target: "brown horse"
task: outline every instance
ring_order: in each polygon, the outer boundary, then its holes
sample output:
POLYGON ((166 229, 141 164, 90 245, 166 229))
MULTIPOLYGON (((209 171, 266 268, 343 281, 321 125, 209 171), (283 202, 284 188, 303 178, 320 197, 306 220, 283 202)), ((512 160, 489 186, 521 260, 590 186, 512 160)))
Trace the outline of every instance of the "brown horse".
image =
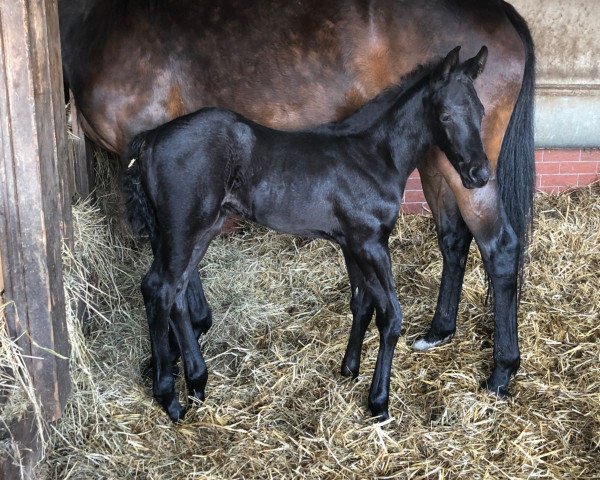
MULTIPOLYGON (((527 25, 512 6, 501 0, 303 0, 291 2, 282 0, 59 0, 64 76, 82 115, 84 131, 93 141, 125 159, 126 146, 134 135, 207 105, 232 109, 257 122, 280 129, 296 129, 343 118, 419 65, 442 56, 458 44, 465 56, 473 56, 482 44, 489 47, 487 68, 474 84, 486 111, 482 126, 482 137, 492 171, 491 179, 483 188, 467 189, 441 149, 430 148, 419 168, 423 187, 434 217, 444 261, 440 293, 430 331, 415 343, 415 349, 424 350, 448 341, 454 333, 468 249, 473 236, 479 246, 493 292, 495 322, 494 369, 485 384, 491 391, 506 396, 511 375, 517 371, 520 359, 517 335, 517 306, 523 260, 531 222, 534 175, 533 127, 534 49, 527 25)), ((373 310, 355 315, 342 374, 357 375, 363 337, 373 310)), ((187 298, 197 336, 210 326, 210 318, 199 282, 191 278, 187 298)), ((171 354, 175 362, 177 347, 173 340, 171 354)))

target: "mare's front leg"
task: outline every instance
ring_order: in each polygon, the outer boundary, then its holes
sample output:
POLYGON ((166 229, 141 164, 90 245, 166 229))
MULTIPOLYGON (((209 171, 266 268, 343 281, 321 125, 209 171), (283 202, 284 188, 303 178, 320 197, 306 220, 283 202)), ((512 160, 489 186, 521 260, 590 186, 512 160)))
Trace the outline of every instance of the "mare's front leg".
POLYGON ((350 336, 342 364, 341 373, 344 376, 356 379, 359 374, 361 356, 361 352, 366 331, 371 321, 375 308, 374 302, 366 284, 363 273, 351 254, 347 249, 343 249, 347 269, 349 276, 351 288, 351 300, 350 305, 353 318, 350 336))
POLYGON ((378 238, 367 241, 361 246, 352 250, 353 255, 361 269, 365 279, 366 287, 370 293, 374 302, 376 311, 376 323, 380 336, 380 341, 378 355, 369 394, 369 407, 373 415, 382 421, 388 418, 389 391, 391 376, 391 367, 395 348, 401 332, 402 320, 402 311, 396 295, 390 257, 387 244, 387 238, 383 239, 378 238))
POLYGON ((485 387, 494 393, 503 396, 508 395, 508 387, 511 376, 517 372, 520 364, 520 356, 517 331, 517 304, 520 245, 516 235, 505 213, 496 181, 492 179, 486 186, 469 191, 463 187, 458 175, 449 162, 440 160, 436 165, 453 192, 462 217, 476 241, 481 252, 485 268, 491 282, 493 295, 495 331, 494 336, 494 367, 491 375, 484 383, 485 387))
POLYGON ((439 247, 443 258, 443 265, 441 282, 435 312, 428 332, 412 344, 415 350, 424 351, 443 344, 451 340, 456 330, 456 322, 463 281, 472 235, 463 219, 455 199, 454 194, 441 174, 436 170, 433 175, 429 165, 426 161, 420 170, 423 189, 435 221, 439 247))

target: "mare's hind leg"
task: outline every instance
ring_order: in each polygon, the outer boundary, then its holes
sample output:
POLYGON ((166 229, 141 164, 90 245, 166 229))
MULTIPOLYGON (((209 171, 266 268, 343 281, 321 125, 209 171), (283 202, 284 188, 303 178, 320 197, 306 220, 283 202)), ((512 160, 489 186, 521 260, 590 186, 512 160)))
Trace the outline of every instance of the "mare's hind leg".
POLYGON ((351 290, 351 300, 350 304, 353 318, 350 336, 342 364, 341 373, 343 376, 357 378, 359 374, 362 347, 366 331, 372 318, 375 307, 372 297, 366 285, 363 273, 350 252, 344 249, 344 256, 350 280, 351 290))
POLYGON ((423 189, 435 221, 439 247, 443 257, 443 265, 441 282, 434 316, 429 329, 427 333, 414 342, 413 349, 423 351, 441 345, 451 340, 456 330, 456 321, 467 259, 472 236, 461 215, 453 193, 442 175, 430 169, 427 161, 420 170, 423 189))

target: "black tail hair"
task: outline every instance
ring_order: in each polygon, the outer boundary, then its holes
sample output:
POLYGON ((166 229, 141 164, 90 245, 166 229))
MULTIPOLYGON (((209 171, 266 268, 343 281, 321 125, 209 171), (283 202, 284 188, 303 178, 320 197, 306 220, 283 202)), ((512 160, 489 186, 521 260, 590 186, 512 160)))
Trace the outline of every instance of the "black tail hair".
POLYGON ((124 174, 124 195, 127 219, 134 235, 142 239, 148 239, 154 237, 156 230, 156 221, 154 209, 150 203, 142 183, 140 163, 144 161, 145 148, 147 132, 144 132, 134 137, 129 145, 127 157, 127 164, 130 165, 126 170, 124 174))
POLYGON ((535 59, 534 44, 526 22, 511 4, 501 2, 508 18, 520 36, 525 48, 525 65, 522 86, 519 94, 503 140, 497 167, 497 177, 500 193, 508 219, 518 238, 520 246, 519 255, 519 294, 523 283, 523 271, 527 249, 533 229, 533 216, 535 185, 534 112, 535 76, 535 59))

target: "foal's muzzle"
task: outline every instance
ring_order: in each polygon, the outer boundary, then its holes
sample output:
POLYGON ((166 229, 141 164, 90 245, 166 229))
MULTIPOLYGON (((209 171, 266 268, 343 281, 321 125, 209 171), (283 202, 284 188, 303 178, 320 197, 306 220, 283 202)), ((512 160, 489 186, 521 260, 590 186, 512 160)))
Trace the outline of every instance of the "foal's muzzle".
POLYGON ((490 178, 490 170, 487 160, 484 164, 480 166, 473 166, 469 167, 465 166, 465 168, 461 170, 461 179, 464 187, 468 189, 480 188, 487 184, 490 178))

